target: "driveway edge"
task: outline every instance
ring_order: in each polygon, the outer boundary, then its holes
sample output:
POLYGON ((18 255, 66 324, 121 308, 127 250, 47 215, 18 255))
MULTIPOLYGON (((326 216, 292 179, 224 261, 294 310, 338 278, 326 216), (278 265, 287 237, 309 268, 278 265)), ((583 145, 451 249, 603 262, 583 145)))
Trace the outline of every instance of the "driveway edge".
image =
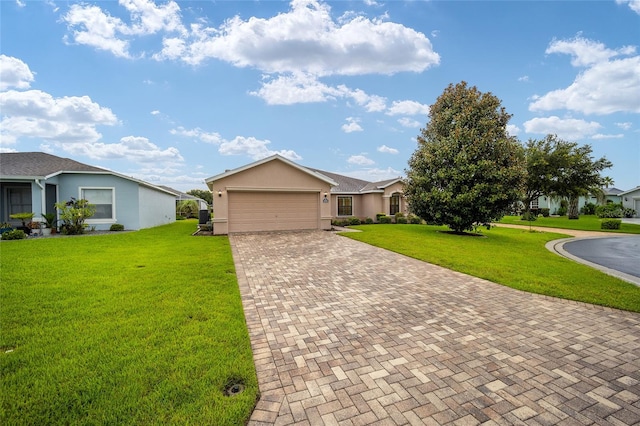
MULTIPOLYGON (((564 249, 564 244, 570 241, 588 239, 607 238, 616 237, 611 235, 606 236, 588 237, 572 237, 549 241, 545 246, 548 250, 566 258, 596 269, 606 274, 620 279, 640 287, 640 278, 591 262, 571 254, 564 249)), ((624 236, 623 234, 618 237, 624 236)))

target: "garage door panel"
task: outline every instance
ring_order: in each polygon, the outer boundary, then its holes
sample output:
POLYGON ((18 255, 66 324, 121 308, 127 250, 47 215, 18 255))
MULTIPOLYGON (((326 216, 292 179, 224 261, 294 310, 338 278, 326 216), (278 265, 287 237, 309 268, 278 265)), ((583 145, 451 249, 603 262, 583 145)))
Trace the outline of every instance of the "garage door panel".
POLYGON ((319 207, 318 194, 303 192, 298 193, 258 192, 238 192, 229 194, 229 232, 245 232, 314 229, 319 229, 319 207))

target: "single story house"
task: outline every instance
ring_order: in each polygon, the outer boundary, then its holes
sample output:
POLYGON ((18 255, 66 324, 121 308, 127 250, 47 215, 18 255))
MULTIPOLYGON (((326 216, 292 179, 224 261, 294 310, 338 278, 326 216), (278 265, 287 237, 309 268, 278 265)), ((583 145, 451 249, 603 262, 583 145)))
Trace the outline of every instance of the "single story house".
MULTIPOLYGON (((548 208, 551 214, 556 214, 560 206, 561 200, 558 198, 545 196, 538 197, 538 200, 533 200, 530 207, 535 210, 542 208, 548 208)), ((604 198, 606 203, 613 203, 618 204, 622 202, 621 194, 623 191, 617 188, 602 188, 605 197, 604 198)), ((598 197, 591 195, 587 196, 583 196, 579 197, 578 208, 582 208, 588 203, 599 204, 598 197)))
POLYGON ((137 230, 175 222, 175 196, 171 192, 146 182, 114 172, 41 152, 19 152, 17 153, 0 153, 0 222, 8 222, 14 225, 19 225, 20 221, 11 219, 10 215, 22 212, 35 212, 34 220, 39 220, 42 213, 58 213, 54 206, 57 202, 68 201, 72 198, 85 199, 96 206, 96 213, 84 223, 98 230, 108 230, 113 223, 122 224, 126 229, 137 230))
POLYGON ((368 217, 375 218, 378 213, 393 215, 398 212, 407 212, 407 206, 403 194, 403 184, 401 178, 377 182, 370 182, 302 166, 276 154, 269 157, 206 179, 207 186, 213 192, 214 208, 213 226, 215 235, 239 232, 276 231, 282 230, 331 229, 331 220, 337 218, 357 217, 363 219, 368 217))
POLYGON ((191 200, 195 201, 198 206, 198 210, 208 210, 209 208, 207 201, 193 195, 179 191, 173 188, 162 185, 158 185, 158 187, 170 192, 174 194, 176 202, 176 205, 182 201, 191 200))
POLYGON ((622 201, 623 207, 628 208, 634 209, 636 212, 635 217, 640 218, 640 186, 639 186, 627 191, 621 192, 618 194, 622 201))

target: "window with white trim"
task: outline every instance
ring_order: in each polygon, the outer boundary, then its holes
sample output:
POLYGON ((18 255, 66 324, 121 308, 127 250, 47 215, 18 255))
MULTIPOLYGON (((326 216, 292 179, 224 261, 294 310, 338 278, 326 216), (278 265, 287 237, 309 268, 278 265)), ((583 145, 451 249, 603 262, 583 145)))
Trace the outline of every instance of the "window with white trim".
POLYGON ((342 196, 338 196, 337 199, 338 212, 338 216, 352 216, 353 208, 352 197, 342 196))
POLYGON ((81 188, 81 192, 80 197, 89 201, 89 203, 95 205, 96 209, 95 213, 89 220, 115 220, 115 188, 81 188))

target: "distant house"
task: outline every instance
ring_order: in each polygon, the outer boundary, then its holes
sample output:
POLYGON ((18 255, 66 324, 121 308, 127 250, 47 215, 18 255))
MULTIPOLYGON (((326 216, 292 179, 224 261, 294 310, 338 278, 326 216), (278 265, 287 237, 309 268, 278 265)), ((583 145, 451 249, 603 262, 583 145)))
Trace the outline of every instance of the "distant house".
POLYGON ((86 224, 98 230, 108 230, 111 224, 118 223, 124 225, 125 229, 134 230, 175 222, 175 196, 171 192, 143 181, 122 175, 118 173, 41 152, 0 153, 0 221, 19 225, 19 221, 10 219, 11 214, 23 212, 33 212, 38 219, 42 213, 58 213, 53 204, 73 198, 86 199, 97 207, 94 216, 86 220, 86 224))
MULTIPOLYGON (((531 209, 536 210, 542 208, 549 208, 551 214, 556 214, 560 206, 561 199, 557 198, 545 196, 542 196, 535 200, 531 204, 531 209)), ((605 196, 605 202, 618 204, 623 202, 621 195, 625 192, 613 187, 611 188, 601 188, 605 196)), ((584 196, 579 197, 578 207, 581 208, 588 203, 599 204, 598 198, 592 195, 584 196)))
POLYGON ((618 195, 621 199, 624 208, 630 208, 636 211, 635 217, 640 217, 640 185, 630 190, 621 192, 618 195))
POLYGON ((370 182, 302 166, 278 155, 275 155, 204 180, 213 193, 214 205, 214 234, 245 232, 313 229, 331 229, 331 219, 353 217, 374 219, 378 213, 393 215, 398 212, 407 212, 407 206, 403 194, 403 184, 400 178, 376 182, 370 182))

